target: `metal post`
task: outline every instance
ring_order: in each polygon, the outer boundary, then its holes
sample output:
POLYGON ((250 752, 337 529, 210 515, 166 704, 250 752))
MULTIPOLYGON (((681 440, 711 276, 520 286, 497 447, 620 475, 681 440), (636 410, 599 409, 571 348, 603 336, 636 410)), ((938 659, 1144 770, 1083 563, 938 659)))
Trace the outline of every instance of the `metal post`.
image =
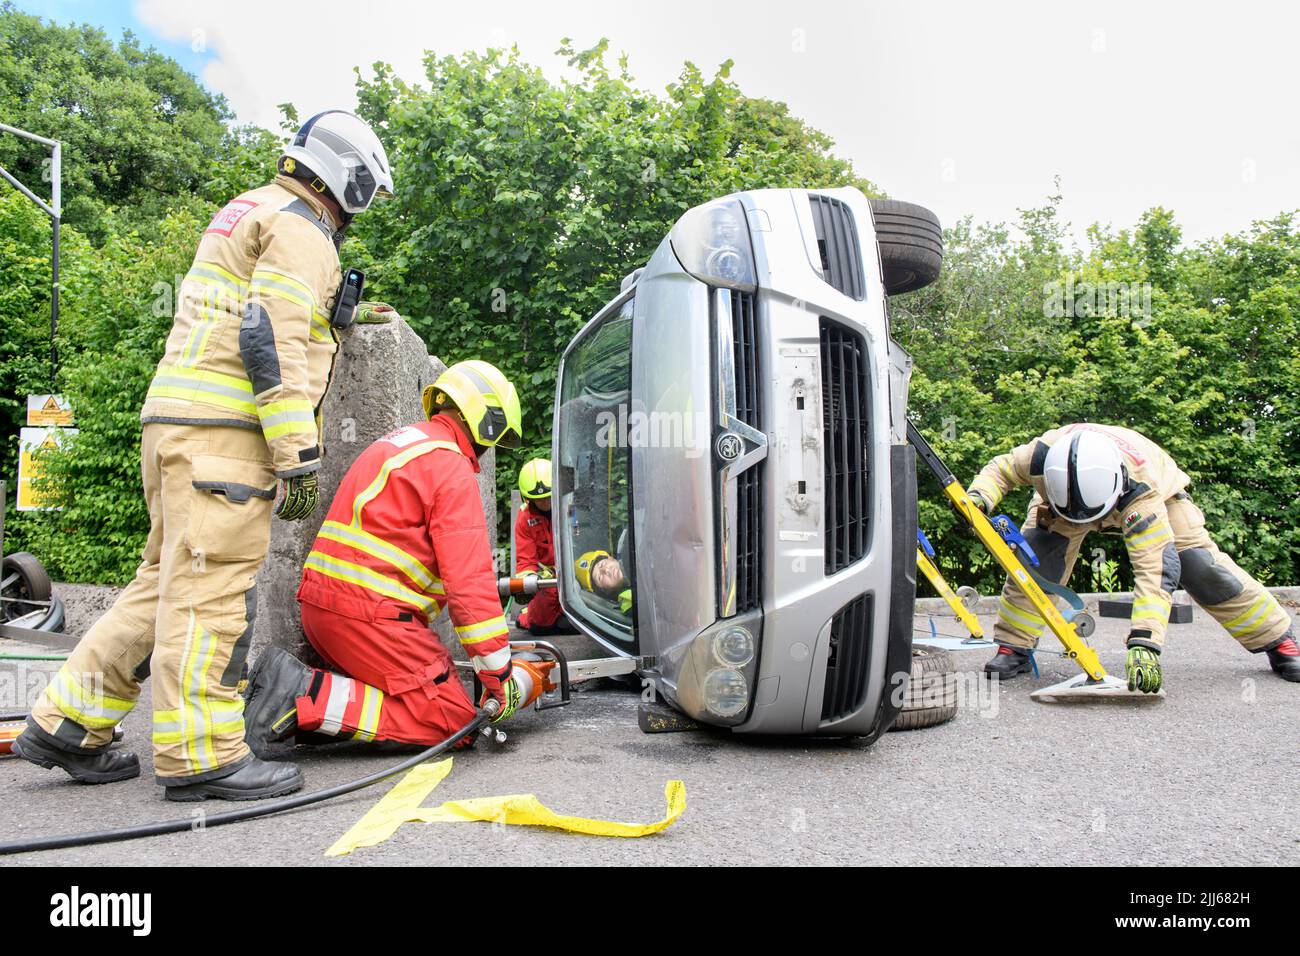
POLYGON ((54 213, 52 220, 52 232, 53 236, 52 253, 51 321, 50 342, 50 385, 52 394, 58 392, 57 381, 58 360, 56 341, 60 299, 60 243, 61 221, 61 144, 55 141, 52 147, 51 175, 52 179, 52 206, 54 213))
POLYGON ((53 240, 51 298, 51 329, 50 362, 51 392, 57 392, 55 378, 57 370, 57 359, 56 342, 60 284, 60 259, 61 191, 61 143, 5 124, 0 123, 0 130, 49 147, 51 151, 50 175, 51 181, 51 202, 47 204, 5 169, 0 168, 0 175, 7 181, 35 203, 50 216, 52 222, 53 240))

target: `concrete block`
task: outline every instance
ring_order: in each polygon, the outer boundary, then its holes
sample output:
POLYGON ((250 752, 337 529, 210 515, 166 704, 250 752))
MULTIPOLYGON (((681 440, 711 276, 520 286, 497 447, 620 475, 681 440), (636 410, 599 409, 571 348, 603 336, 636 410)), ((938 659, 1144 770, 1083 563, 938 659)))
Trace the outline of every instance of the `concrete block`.
MULTIPOLYGON (((270 550, 258 578, 258 611, 254 634, 255 649, 273 643, 310 662, 316 658, 302 633, 296 594, 304 562, 340 482, 358 455, 373 442, 396 427, 423 419, 420 393, 446 366, 429 354, 423 342, 403 320, 381 325, 356 325, 344 334, 323 411, 324 451, 320 473, 321 503, 313 515, 300 523, 273 519, 270 550)), ((480 462, 480 490, 492 543, 496 542, 495 473, 493 453, 480 462)))

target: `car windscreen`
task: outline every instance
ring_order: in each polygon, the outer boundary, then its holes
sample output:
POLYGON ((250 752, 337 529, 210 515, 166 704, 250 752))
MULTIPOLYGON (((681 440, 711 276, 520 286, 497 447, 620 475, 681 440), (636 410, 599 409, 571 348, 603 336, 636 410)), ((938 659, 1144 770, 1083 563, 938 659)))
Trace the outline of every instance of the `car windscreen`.
POLYGON ((628 300, 587 331, 566 356, 562 369, 558 431, 558 518, 556 530, 563 538, 566 609, 621 650, 637 653, 632 525, 631 463, 628 443, 619 439, 626 427, 631 388, 633 299, 628 300))

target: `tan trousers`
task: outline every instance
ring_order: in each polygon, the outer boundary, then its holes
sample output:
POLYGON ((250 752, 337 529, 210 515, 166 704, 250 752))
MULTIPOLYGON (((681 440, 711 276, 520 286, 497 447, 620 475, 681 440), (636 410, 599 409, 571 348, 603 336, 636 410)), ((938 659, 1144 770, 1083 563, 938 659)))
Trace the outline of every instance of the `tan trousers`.
POLYGON ((254 579, 267 553, 276 486, 268 448, 260 432, 232 427, 147 424, 142 435, 142 479, 152 525, 137 575, 108 613, 89 630, 38 701, 32 716, 51 744, 76 753, 108 744, 114 728, 136 704, 144 678, 153 675, 153 736, 155 771, 160 780, 181 777, 196 779, 222 776, 251 753, 244 742, 243 703, 238 691, 251 638, 256 605, 254 579))
MULTIPOLYGON (((1206 531, 1204 515, 1189 497, 1175 497, 1165 502, 1180 567, 1180 585, 1246 649, 1253 652, 1262 651, 1288 634, 1292 619, 1272 595, 1217 547, 1206 531)), ((1051 522, 1050 529, 1038 527, 1040 499, 1035 496, 1022 532, 1041 560, 1040 574, 1063 585, 1069 579, 1088 528, 1059 520, 1051 522)), ((999 643, 1022 648, 1034 648, 1047 627, 1019 588, 1008 577, 1002 592, 993 638, 999 643)), ((1152 633, 1153 643, 1163 645, 1164 629, 1152 633)))

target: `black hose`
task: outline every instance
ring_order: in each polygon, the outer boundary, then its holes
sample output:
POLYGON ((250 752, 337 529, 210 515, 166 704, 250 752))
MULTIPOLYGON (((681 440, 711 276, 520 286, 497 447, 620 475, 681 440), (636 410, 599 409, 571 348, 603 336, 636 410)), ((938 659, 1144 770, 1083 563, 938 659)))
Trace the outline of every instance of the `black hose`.
POLYGON ((443 741, 385 770, 378 771, 356 780, 319 791, 290 797, 257 806, 220 813, 197 820, 193 817, 136 826, 0 843, 0 855, 39 851, 106 843, 212 827, 246 820, 314 804, 362 789, 390 778, 444 752, 458 741, 475 732, 492 716, 481 708, 468 723, 443 741))

